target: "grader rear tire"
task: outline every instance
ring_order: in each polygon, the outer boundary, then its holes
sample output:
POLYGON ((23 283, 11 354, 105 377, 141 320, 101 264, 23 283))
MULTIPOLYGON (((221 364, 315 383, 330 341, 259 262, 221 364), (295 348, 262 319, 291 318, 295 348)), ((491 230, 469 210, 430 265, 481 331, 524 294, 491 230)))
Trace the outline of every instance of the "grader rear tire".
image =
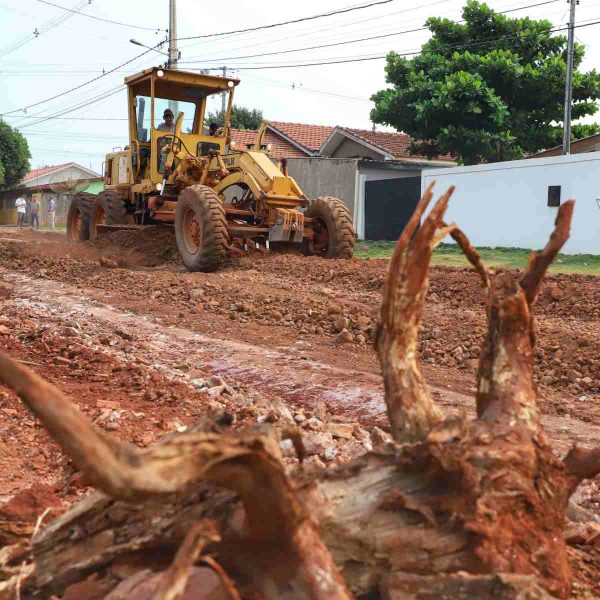
POLYGON ((303 241, 303 250, 306 255, 319 256, 326 258, 335 258, 348 259, 352 258, 355 239, 355 234, 349 210, 345 203, 337 198, 326 196, 315 199, 306 209, 305 216, 313 219, 313 225, 314 237, 303 241))
POLYGON ((89 227, 89 239, 93 240, 97 238, 98 234, 97 225, 114 225, 125 224, 130 222, 124 202, 120 194, 109 190, 106 190, 97 195, 90 212, 89 227))
POLYGON ((180 195, 176 206, 175 230, 177 246, 185 266, 190 271, 196 271, 209 272, 217 270, 222 266, 226 259, 229 238, 225 213, 222 203, 215 191, 208 187, 201 185, 187 187, 180 195))
POLYGON ((82 192, 77 194, 72 198, 67 215, 67 240, 77 242, 85 241, 89 239, 89 226, 91 209, 96 197, 91 194, 82 192))

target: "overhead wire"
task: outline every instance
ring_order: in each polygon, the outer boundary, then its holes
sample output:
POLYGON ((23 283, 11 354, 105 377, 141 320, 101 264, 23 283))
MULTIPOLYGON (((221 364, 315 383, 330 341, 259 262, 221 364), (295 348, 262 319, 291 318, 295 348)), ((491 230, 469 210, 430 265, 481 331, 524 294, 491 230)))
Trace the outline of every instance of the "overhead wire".
MULTIPOLYGON (((366 61, 386 58, 387 53, 368 56, 362 56, 350 58, 342 57, 337 57, 329 59, 324 59, 323 61, 297 64, 286 64, 258 63, 254 66, 247 66, 243 64, 238 65, 234 65, 230 68, 238 70, 252 70, 282 68, 290 68, 314 66, 340 64, 366 61)), ((476 42, 467 44, 451 45, 444 46, 445 49, 462 48, 468 48, 482 45, 488 42, 504 38, 518 37, 522 34, 516 34, 513 36, 501 36, 493 38, 488 38, 480 42, 476 42)), ((407 56, 419 54, 422 50, 420 48, 411 51, 395 53, 400 56, 407 56)), ((599 24, 600 20, 584 23, 577 23, 574 28, 580 28, 599 24)), ((567 27, 562 27, 549 30, 550 33, 567 30, 567 27)), ((220 70, 222 67, 202 67, 202 69, 209 70, 220 70)))
POLYGON ((81 0, 72 8, 72 14, 61 15, 46 22, 39 27, 35 28, 33 32, 25 36, 14 42, 10 43, 3 48, 0 48, 0 58, 20 48, 24 45, 38 38, 42 34, 58 26, 67 20, 73 17, 78 11, 82 9, 88 4, 88 0, 81 0))
POLYGON ((105 77, 110 74, 144 56, 153 51, 165 42, 161 42, 161 43, 145 51, 131 59, 109 70, 98 76, 79 85, 64 91, 60 93, 45 99, 25 106, 18 109, 14 109, 0 114, 1 117, 23 111, 27 111, 29 109, 51 101, 71 93, 105 77))
POLYGON ((367 4, 357 5, 324 13, 276 23, 248 28, 217 33, 194 36, 189 36, 177 38, 177 41, 181 41, 193 39, 203 39, 235 34, 251 32, 267 29, 308 21, 365 9, 390 3, 396 0, 378 0, 367 4))
POLYGON ((49 0, 36 0, 40 3, 51 6, 70 13, 74 12, 78 15, 91 19, 125 27, 142 30, 159 32, 160 31, 169 31, 165 29, 146 27, 122 22, 104 18, 73 10, 48 1, 49 0))
MULTIPOLYGON (((421 27, 412 29, 372 36, 352 39, 353 40, 341 41, 301 48, 281 50, 251 55, 228 57, 217 57, 217 60, 223 61, 244 59, 283 54, 292 53, 310 50, 328 48, 343 45, 358 43, 391 37, 428 30, 428 27, 421 27)), ((518 8, 500 12, 499 10, 496 14, 504 14, 504 12, 512 12, 525 9, 549 4, 557 2, 559 0, 544 0, 544 1, 518 8)), ((194 64, 208 62, 212 62, 216 59, 202 59, 204 60, 186 61, 178 61, 182 64, 194 64)), ((454 21, 458 23, 464 22, 464 20, 454 21)))
MULTIPOLYGON (((244 32, 271 28, 299 22, 311 20, 368 8, 389 3, 396 0, 379 0, 366 4, 357 5, 306 17, 293 20, 240 30, 195 36, 180 38, 178 40, 205 38, 244 32)), ((50 101, 79 89, 107 75, 162 46, 166 42, 163 41, 130 60, 125 62, 94 78, 79 85, 64 91, 59 94, 17 109, 0 113, 0 117, 18 112, 25 111, 31 108, 50 101)))

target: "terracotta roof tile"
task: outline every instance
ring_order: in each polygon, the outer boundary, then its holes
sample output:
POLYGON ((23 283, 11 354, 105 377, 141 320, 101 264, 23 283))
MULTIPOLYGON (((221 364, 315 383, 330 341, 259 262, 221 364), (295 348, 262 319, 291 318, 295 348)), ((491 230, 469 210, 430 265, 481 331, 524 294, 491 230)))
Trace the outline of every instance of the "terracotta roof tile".
MULTIPOLYGON (((282 138, 270 131, 267 131, 263 139, 263 144, 272 144, 271 156, 276 159, 289 158, 305 157, 306 154, 282 138)), ((257 131, 253 130, 244 130, 232 129, 231 134, 232 140, 234 140, 240 149, 246 149, 249 144, 253 145, 256 139, 257 131)))
POLYGON ((313 152, 318 151, 335 127, 330 126, 295 123, 272 121, 268 121, 268 124, 282 133, 286 136, 305 148, 313 152))
POLYGON ((27 181, 35 178, 40 177, 46 174, 63 168, 74 163, 70 162, 59 165, 53 166, 49 166, 34 170, 30 171, 23 179, 22 181, 27 181))
MULTIPOLYGON (((391 155, 395 158, 426 158, 421 156, 409 154, 408 149, 412 140, 409 135, 399 132, 390 132, 366 130, 342 127, 342 129, 391 155)), ((436 158, 439 160, 446 160, 451 161, 455 160, 450 156, 447 155, 436 158)))

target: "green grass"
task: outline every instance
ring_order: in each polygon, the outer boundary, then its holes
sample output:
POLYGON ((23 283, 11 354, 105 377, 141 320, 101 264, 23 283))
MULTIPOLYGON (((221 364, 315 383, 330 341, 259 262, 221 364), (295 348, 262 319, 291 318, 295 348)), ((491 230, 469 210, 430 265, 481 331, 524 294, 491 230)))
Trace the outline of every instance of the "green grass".
MULTIPOLYGON (((480 247, 478 251, 487 267, 502 267, 514 269, 521 269, 526 266, 531 250, 515 248, 498 248, 480 247)), ((550 268, 551 271, 559 273, 571 273, 600 275, 600 256, 590 255, 571 255, 559 254, 550 268)), ((354 255, 359 258, 379 258, 386 259, 391 256, 395 242, 389 241, 358 241, 355 246, 354 255)), ((469 265, 459 248, 453 244, 441 244, 434 252, 431 264, 458 267, 464 267, 469 265)))

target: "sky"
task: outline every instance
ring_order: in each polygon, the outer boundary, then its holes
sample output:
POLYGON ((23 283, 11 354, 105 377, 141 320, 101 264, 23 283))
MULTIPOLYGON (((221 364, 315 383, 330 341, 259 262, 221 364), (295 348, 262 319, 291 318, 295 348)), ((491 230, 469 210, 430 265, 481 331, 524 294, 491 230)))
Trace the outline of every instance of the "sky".
MULTIPOLYGON (((387 0, 341 0, 290 2, 270 0, 248 1, 230 0, 225 4, 200 0, 177 0, 178 46, 181 53, 179 68, 192 69, 228 67, 228 73, 242 81, 235 91, 235 103, 262 110, 265 119, 370 129, 370 95, 386 86, 383 57, 389 51, 416 52, 429 36, 427 31, 409 31, 421 28, 430 15, 459 20, 464 0, 387 0), (273 24, 380 1, 376 6, 259 31, 198 39, 181 39, 273 24), (365 57, 370 60, 324 65, 292 66, 365 57), (338 44, 325 48, 312 48, 328 44, 338 44)), ((169 0, 0 0, 0 113, 39 104, 2 117, 26 136, 31 150, 33 168, 73 161, 100 172, 104 154, 127 144, 126 97, 123 78, 164 61, 164 55, 145 49, 130 42, 132 38, 152 47, 164 39, 168 26, 169 0), (78 86, 83 87, 50 101, 44 100, 78 86), (37 122, 65 110, 72 110, 63 117, 37 122), (53 4, 97 18, 66 12, 53 4), (132 62, 107 75, 103 74, 128 61, 132 62)), ((568 2, 557 0, 532 8, 543 0, 489 0, 486 4, 499 11, 511 10, 510 15, 549 19, 559 27, 568 23, 568 2)), ((587 46, 584 71, 600 66, 599 24, 576 29, 576 39, 587 46)), ((577 23, 600 21, 600 0, 582 0, 577 8, 577 23)), ((208 110, 220 108, 220 99, 213 99, 208 110)))

